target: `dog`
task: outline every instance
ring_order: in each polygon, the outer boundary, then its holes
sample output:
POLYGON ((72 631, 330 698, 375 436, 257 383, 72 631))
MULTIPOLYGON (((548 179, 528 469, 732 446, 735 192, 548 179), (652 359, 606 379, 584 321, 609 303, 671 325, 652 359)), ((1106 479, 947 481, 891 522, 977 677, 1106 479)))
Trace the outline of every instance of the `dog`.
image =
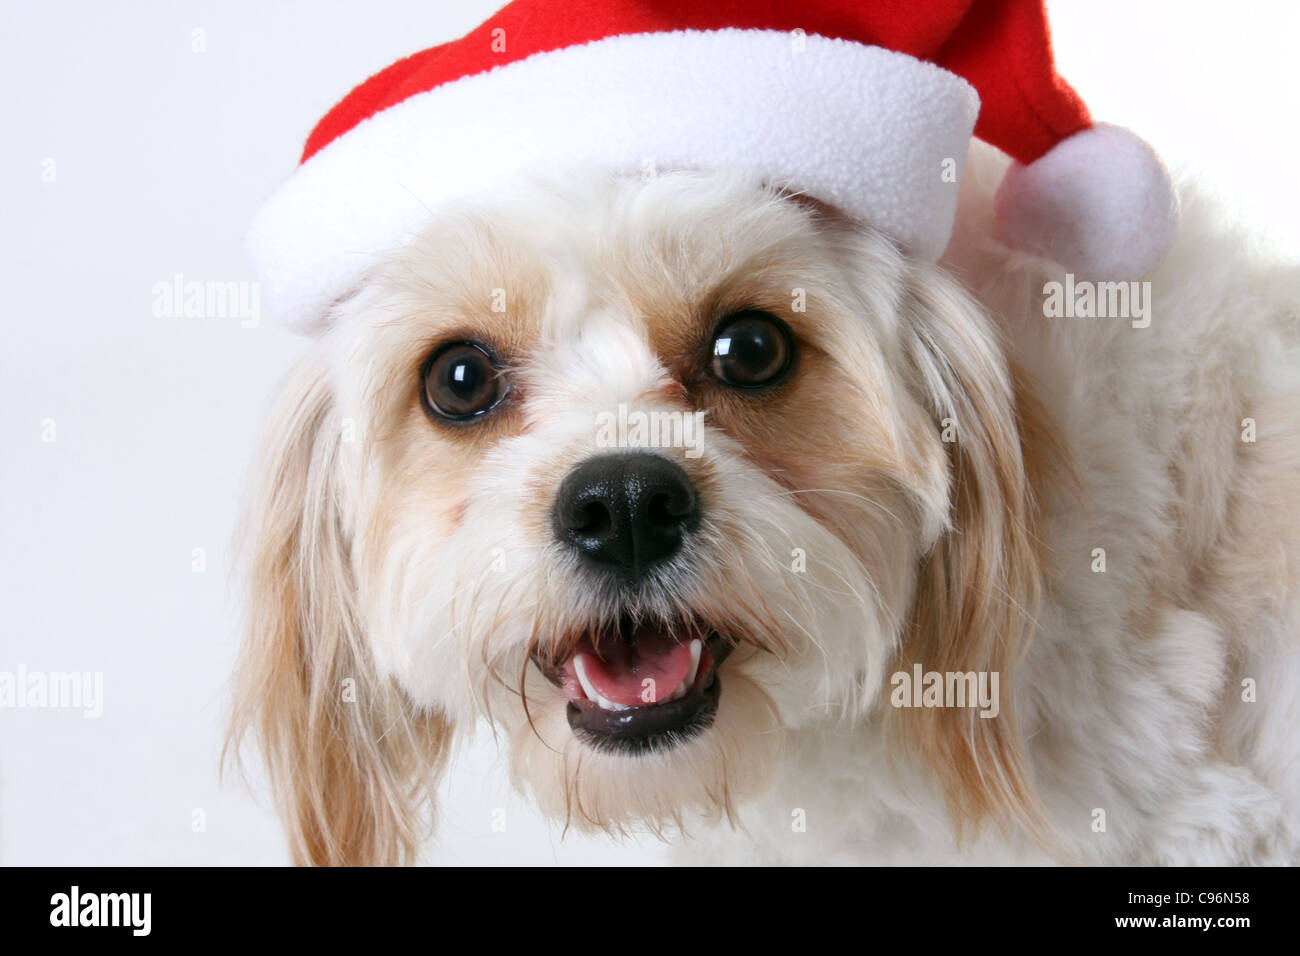
POLYGON ((1060 265, 998 242, 992 201, 1007 158, 975 143, 962 184, 955 234, 941 262, 923 262, 837 208, 733 170, 665 170, 647 178, 587 170, 527 181, 431 212, 425 229, 369 272, 283 390, 262 450, 245 528, 249 621, 238 673, 231 741, 257 737, 297 863, 394 865, 436 852, 434 792, 456 736, 487 722, 509 750, 512 781, 551 817, 578 831, 651 832, 670 842, 676 861, 751 864, 885 863, 1294 864, 1300 851, 1300 655, 1296 654, 1300 604, 1300 271, 1250 247, 1211 202, 1185 186, 1179 239, 1164 263, 1147 277, 1146 318, 1086 308, 1052 316, 1046 303, 1068 278, 1060 265), (601 427, 622 420, 702 423, 690 448, 673 429, 601 427))

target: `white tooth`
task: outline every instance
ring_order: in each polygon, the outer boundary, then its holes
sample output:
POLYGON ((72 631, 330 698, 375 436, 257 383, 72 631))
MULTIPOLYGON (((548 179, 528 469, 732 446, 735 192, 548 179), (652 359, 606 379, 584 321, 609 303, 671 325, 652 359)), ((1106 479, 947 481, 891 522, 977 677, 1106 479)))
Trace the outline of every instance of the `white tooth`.
POLYGON ((603 709, 609 711, 626 710, 628 706, 615 703, 605 698, 597 692, 587 675, 584 660, 584 655, 579 653, 574 658, 575 671, 581 685, 589 700, 596 702, 603 709))
POLYGON ((609 711, 620 711, 630 709, 628 705, 624 705, 613 702, 597 694, 595 700, 602 709, 609 711))
POLYGON ((698 670, 702 652, 702 641, 698 639, 692 639, 690 646, 691 662, 689 670, 682 681, 666 701, 673 701, 684 697, 692 688, 698 675, 698 670))
POLYGON ((594 700, 599 696, 590 681, 586 673, 585 663, 583 654, 579 653, 574 657, 575 670, 582 688, 586 694, 589 700, 594 700))
POLYGON ((693 639, 690 646, 691 660, 691 666, 687 676, 683 684, 683 695, 685 690, 693 686, 696 679, 703 646, 701 639, 693 639))

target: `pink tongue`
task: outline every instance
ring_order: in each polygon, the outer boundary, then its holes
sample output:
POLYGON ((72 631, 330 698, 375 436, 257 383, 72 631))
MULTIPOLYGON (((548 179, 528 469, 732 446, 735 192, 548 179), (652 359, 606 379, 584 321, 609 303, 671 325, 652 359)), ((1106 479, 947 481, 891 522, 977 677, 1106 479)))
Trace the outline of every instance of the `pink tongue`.
POLYGON ((602 641, 599 657, 586 640, 578 649, 584 656, 584 665, 587 678, 600 695, 612 702, 627 706, 644 706, 660 702, 672 694, 686 677, 691 665, 690 643, 679 643, 666 633, 646 628, 638 630, 632 642, 617 640, 602 641))

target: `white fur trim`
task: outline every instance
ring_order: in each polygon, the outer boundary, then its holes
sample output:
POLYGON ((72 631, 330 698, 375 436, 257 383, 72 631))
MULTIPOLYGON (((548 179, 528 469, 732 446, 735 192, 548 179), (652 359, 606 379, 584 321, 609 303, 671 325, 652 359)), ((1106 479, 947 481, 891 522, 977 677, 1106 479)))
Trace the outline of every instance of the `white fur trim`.
POLYGON ((742 166, 769 180, 807 191, 884 231, 917 255, 933 260, 941 255, 952 229, 958 185, 943 175, 945 160, 952 160, 958 181, 979 104, 974 88, 952 73, 904 54, 845 41, 773 31, 723 30, 626 35, 541 54, 416 95, 364 121, 311 158, 262 206, 246 237, 246 249, 273 315, 300 332, 319 331, 330 304, 353 288, 367 268, 419 229, 437 203, 485 190, 523 171, 589 166, 636 172, 649 162, 657 168, 742 166))
POLYGON ((1029 166, 1014 164, 1008 171, 997 196, 996 211, 999 233, 1012 246, 1042 255, 1091 280, 1132 280, 1146 274, 1160 264, 1176 238, 1179 215, 1177 194, 1167 169, 1151 147, 1129 130, 1108 124, 1098 124, 1072 135, 1029 166))

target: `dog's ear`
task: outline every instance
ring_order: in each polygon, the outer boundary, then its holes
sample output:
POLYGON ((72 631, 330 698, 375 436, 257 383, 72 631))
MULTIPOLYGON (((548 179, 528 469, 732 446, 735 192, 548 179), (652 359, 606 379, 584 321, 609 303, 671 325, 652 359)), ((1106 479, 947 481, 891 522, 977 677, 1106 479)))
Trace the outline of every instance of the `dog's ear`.
POLYGON ((256 469, 255 491, 244 523, 242 547, 249 617, 235 682, 234 711, 226 753, 236 755, 243 736, 251 730, 262 750, 296 864, 379 865, 411 861, 431 817, 431 795, 448 748, 449 729, 440 715, 415 708, 392 682, 377 675, 360 626, 350 552, 354 526, 342 473, 341 426, 327 369, 321 358, 312 358, 293 377, 268 430, 256 469))
POLYGON ((918 663, 924 672, 998 674, 999 713, 983 718, 976 707, 892 708, 891 724, 927 759, 942 786, 958 830, 986 819, 1021 823, 1037 840, 1045 839, 1045 824, 1036 803, 1015 708, 1014 668, 1030 636, 1044 578, 1044 556, 1039 550, 1037 488, 1043 488, 1054 465, 1069 468, 1049 418, 1006 359, 993 326, 976 303, 937 268, 910 283, 910 353, 921 401, 932 416, 946 453, 949 483, 947 522, 935 546, 924 559, 910 621, 904 633, 898 668, 910 674, 918 663))

